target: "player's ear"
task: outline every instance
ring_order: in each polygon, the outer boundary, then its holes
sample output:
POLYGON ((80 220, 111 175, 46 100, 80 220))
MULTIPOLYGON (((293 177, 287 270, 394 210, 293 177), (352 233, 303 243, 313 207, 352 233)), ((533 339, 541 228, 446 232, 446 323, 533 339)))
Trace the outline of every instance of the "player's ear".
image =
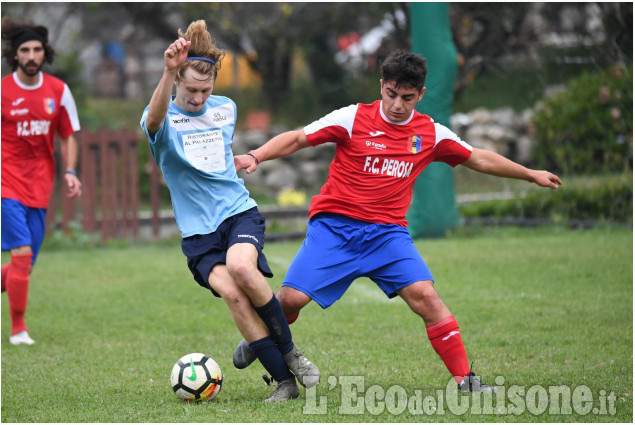
POLYGON ((418 101, 422 101, 421 100, 425 92, 426 88, 424 86, 421 90, 420 95, 419 93, 418 101))

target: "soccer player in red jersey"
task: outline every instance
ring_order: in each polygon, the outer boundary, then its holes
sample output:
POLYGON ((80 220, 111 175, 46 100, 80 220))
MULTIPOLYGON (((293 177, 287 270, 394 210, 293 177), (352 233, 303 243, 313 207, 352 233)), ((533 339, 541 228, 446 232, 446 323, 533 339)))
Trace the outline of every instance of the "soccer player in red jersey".
MULTIPOLYGON (((443 125, 434 122, 432 118, 416 111, 414 106, 424 97, 427 68, 425 59, 408 52, 396 52, 382 63, 381 99, 371 104, 356 104, 335 111, 299 130, 280 134, 249 154, 235 157, 236 168, 252 174, 260 162, 289 155, 301 149, 329 142, 336 144, 336 153, 329 170, 329 175, 320 193, 311 200, 307 236, 292 263, 277 296, 290 321, 312 299, 325 309, 339 299, 357 277, 365 276, 374 281, 389 298, 400 296, 412 310, 424 320, 429 340, 462 391, 495 392, 495 387, 484 384, 471 371, 457 322, 434 288, 433 276, 418 252, 407 230, 406 213, 409 206, 416 177, 433 161, 445 162, 453 167, 462 165, 479 172, 502 177, 526 180, 543 187, 557 188, 562 183, 559 177, 547 171, 529 169, 493 152, 472 147, 443 125)), ((247 367, 253 359, 245 343, 241 341, 234 354, 234 365, 239 368, 247 367)))
POLYGON ((1 79, 1 131, 1 173, 1 250, 10 250, 11 260, 1 268, 2 293, 6 291, 8 295, 12 327, 10 339, 11 344, 34 344, 33 339, 29 336, 24 317, 26 311, 30 271, 35 262, 45 234, 45 216, 54 181, 55 168, 54 153, 54 134, 59 133, 62 144, 62 158, 65 168, 65 181, 69 198, 81 196, 81 184, 75 170, 78 154, 78 148, 74 133, 80 129, 76 106, 69 88, 63 81, 41 71, 44 62, 52 63, 55 52, 48 42, 48 31, 46 27, 19 23, 6 16, 2 21, 2 40, 8 44, 1 52, 14 72, 1 79))

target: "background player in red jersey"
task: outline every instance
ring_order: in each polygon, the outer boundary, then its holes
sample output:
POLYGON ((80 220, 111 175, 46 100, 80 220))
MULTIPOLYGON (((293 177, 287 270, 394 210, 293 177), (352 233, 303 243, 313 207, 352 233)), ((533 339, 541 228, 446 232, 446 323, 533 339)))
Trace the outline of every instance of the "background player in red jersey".
POLYGON ((1 250, 10 250, 12 260, 1 268, 2 291, 8 294, 12 327, 10 340, 12 344, 34 344, 33 339, 29 336, 24 318, 27 302, 30 269, 35 262, 45 234, 45 216, 54 181, 55 166, 54 157, 54 140, 56 132, 61 137, 67 195, 71 198, 81 196, 81 184, 75 171, 79 149, 73 134, 80 129, 75 102, 67 85, 62 81, 41 71, 44 62, 52 63, 55 52, 48 42, 48 31, 46 27, 19 23, 6 16, 2 21, 2 40, 8 43, 1 53, 14 72, 1 80, 2 97, 1 146, 2 165, 1 198, 1 250))
MULTIPOLYGON (((336 153, 327 180, 320 193, 311 200, 307 236, 293 261, 277 296, 288 319, 294 320, 298 311, 313 299, 324 309, 340 298, 356 278, 366 276, 375 282, 389 298, 400 296, 414 312, 424 320, 429 340, 456 381, 460 391, 495 391, 494 387, 482 383, 470 369, 457 322, 434 288, 432 274, 416 249, 407 229, 406 215, 416 178, 431 161, 441 161, 453 166, 460 164, 479 172, 507 178, 523 179, 544 187, 557 188, 563 182, 551 172, 528 169, 493 152, 472 147, 447 128, 415 110, 415 105, 422 99, 427 68, 425 59, 408 52, 396 52, 382 63, 381 100, 368 104, 352 105, 333 112, 300 130, 282 133, 247 155, 235 156, 236 168, 254 172, 260 162, 286 156, 300 149, 328 142, 336 143, 336 153)), ((234 354, 234 363, 239 369, 247 366, 254 360, 245 343, 241 341, 234 354)))

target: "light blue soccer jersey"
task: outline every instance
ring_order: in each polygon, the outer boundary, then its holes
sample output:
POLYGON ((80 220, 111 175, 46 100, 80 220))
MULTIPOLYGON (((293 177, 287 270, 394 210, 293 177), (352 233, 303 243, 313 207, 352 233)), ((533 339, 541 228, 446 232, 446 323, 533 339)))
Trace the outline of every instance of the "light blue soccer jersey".
POLYGON ((163 174, 171 195, 172 204, 178 226, 183 238, 198 234, 204 235, 214 232, 225 219, 257 206, 255 201, 251 199, 242 179, 237 176, 231 149, 236 121, 236 104, 227 97, 213 95, 208 98, 205 108, 197 113, 189 113, 176 106, 173 99, 170 103, 166 117, 161 127, 153 138, 149 135, 146 124, 148 107, 144 111, 140 124, 149 142, 151 152, 163 174))

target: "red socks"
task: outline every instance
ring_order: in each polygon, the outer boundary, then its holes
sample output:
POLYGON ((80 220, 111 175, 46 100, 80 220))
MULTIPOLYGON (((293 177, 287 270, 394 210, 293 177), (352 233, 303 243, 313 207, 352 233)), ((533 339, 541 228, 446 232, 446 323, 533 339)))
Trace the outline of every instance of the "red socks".
POLYGON ((296 321, 299 315, 300 311, 296 312, 285 316, 288 324, 290 325, 296 321))
POLYGON ((470 373, 470 370, 466 353, 459 331, 458 324, 453 316, 449 316, 439 321, 426 326, 428 337, 434 349, 441 358, 456 381, 460 383, 462 379, 470 373))
POLYGON ((12 255, 10 264, 2 267, 2 291, 6 289, 8 296, 12 326, 11 335, 18 333, 27 329, 24 319, 27 303, 29 280, 29 274, 31 267, 32 254, 24 255, 12 255))
POLYGON ((6 280, 7 274, 10 264, 11 263, 8 263, 1 267, 1 292, 5 292, 6 290, 6 280))

